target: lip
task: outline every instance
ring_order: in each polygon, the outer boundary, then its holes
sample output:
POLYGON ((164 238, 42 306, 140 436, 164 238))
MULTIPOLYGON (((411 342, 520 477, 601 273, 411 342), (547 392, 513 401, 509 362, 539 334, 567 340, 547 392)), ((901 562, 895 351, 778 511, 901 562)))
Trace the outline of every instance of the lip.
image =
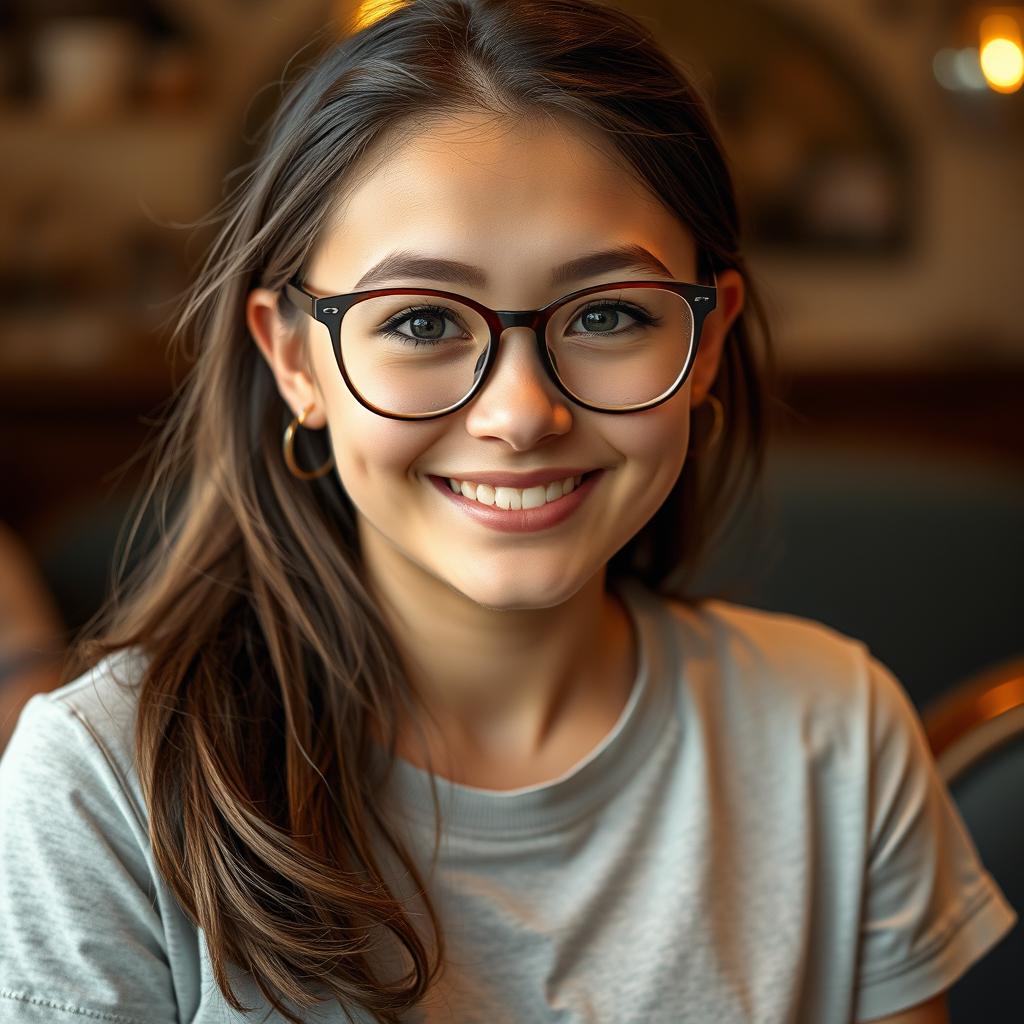
MULTIPOLYGON (((571 493, 541 507, 524 510, 504 510, 494 506, 486 506, 474 500, 452 491, 446 479, 431 474, 427 477, 435 487, 469 517, 492 529, 503 532, 531 532, 550 528, 568 519, 582 504, 593 490, 604 473, 604 469, 598 469, 590 472, 571 493)), ((487 481, 473 480, 482 483, 487 481)))
POLYGON ((544 469, 521 473, 479 471, 479 472, 436 474, 442 481, 450 478, 460 481, 470 481, 475 483, 509 487, 521 489, 563 480, 595 471, 595 467, 556 467, 548 469, 544 469))

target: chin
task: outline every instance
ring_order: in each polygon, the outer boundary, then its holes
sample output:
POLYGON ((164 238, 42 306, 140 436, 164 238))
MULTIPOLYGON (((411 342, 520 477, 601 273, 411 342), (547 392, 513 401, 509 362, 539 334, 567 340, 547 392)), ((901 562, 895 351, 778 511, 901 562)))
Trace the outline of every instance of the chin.
POLYGON ((486 578, 464 578, 444 577, 449 586, 474 603, 490 610, 501 611, 533 610, 556 607, 568 601, 586 582, 586 574, 567 575, 563 572, 549 579, 527 575, 523 570, 505 575, 498 573, 486 578))

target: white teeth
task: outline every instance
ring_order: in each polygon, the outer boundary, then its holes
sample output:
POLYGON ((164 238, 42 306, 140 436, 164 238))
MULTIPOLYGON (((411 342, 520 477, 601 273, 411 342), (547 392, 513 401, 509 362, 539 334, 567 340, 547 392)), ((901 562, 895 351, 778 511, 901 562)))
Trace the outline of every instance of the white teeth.
POLYGON ((522 508, 522 491, 514 488, 500 486, 495 488, 495 502, 498 507, 507 510, 518 510, 522 508))
POLYGON ((539 485, 522 490, 522 508, 526 509, 540 507, 546 503, 546 495, 547 487, 539 485))
POLYGON ((507 510, 514 510, 536 508, 569 494, 582 481, 582 475, 546 484, 523 489, 482 484, 448 478, 448 484, 453 492, 489 506, 494 506, 507 510))

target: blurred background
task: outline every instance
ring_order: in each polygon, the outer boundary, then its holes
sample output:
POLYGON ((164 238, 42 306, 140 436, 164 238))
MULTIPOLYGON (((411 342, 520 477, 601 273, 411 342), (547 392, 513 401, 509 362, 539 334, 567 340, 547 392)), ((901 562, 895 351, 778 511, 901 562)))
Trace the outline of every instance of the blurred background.
MULTIPOLYGON (((1024 281, 1024 92, 1021 88, 1024 8, 949 0, 734 0, 724 6, 675 0, 621 0, 683 61, 716 114, 731 160, 748 230, 749 262, 767 297, 783 378, 765 507, 742 512, 705 582, 747 603, 812 616, 863 639, 898 674, 921 709, 963 677, 1022 652, 1024 541, 1024 281)), ((143 466, 137 454, 161 405, 184 375, 184 356, 168 347, 170 313, 211 237, 200 223, 229 187, 231 171, 252 155, 257 133, 281 96, 281 78, 351 26, 379 15, 388 5, 317 0, 8 0, 0 12, 0 516, 10 557, 0 572, 10 592, 0 623, 7 658, 78 627, 97 607, 106 589, 116 537, 143 466)))
MULTIPOLYGON (((731 160, 748 230, 749 263, 769 302, 782 378, 763 506, 741 510, 704 582, 741 602, 811 617, 862 639, 895 672, 923 714, 970 681, 1024 655, 1024 240, 1024 5, 996 6, 964 0, 622 0, 688 68, 716 115, 731 160)), ((143 462, 136 458, 156 416, 187 368, 168 346, 168 317, 211 237, 199 222, 219 201, 279 97, 285 72, 314 58, 319 47, 383 8, 338 0, 8 0, 0 9, 0 667, 0 749, 27 694, 54 685, 63 643, 99 607, 143 462)))
MULTIPOLYGON (((1024 7, 945 0, 734 0, 722 5, 674 0, 621 0, 683 61, 715 112, 727 146, 748 227, 749 262, 767 297, 783 376, 765 507, 743 510, 705 582, 739 601, 814 617, 863 639, 894 670, 921 709, 968 675, 1022 653, 1024 541, 1024 280, 1024 92, 1021 88, 1024 7)), ((1 568, 0 638, 8 676, 24 675, 26 652, 72 632, 96 609, 106 590, 115 544, 142 467, 139 448, 186 366, 168 344, 170 311, 211 237, 200 222, 223 195, 281 94, 281 76, 315 57, 319 47, 388 6, 309 0, 9 0, 0 10, 0 533, 9 554, 1 568)))

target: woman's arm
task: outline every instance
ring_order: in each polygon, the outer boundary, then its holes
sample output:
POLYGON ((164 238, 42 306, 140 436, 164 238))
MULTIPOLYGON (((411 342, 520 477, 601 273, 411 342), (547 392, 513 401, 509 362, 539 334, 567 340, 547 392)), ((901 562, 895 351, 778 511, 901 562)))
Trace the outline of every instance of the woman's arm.
POLYGON ((895 1021, 923 1024, 949 1021, 943 996, 970 967, 1010 932, 1018 917, 982 861, 951 796, 939 775, 920 720, 908 695, 887 667, 871 656, 866 662, 871 697, 872 759, 869 775, 870 832, 865 896, 862 916, 856 1021, 863 1023, 895 1021), (909 1004, 910 1008, 885 1017, 886 1011, 909 1004))
POLYGON ((58 1009, 70 1017, 117 1021, 121 1024, 171 1024, 179 1019, 163 925, 148 853, 148 838, 140 812, 125 785, 119 765, 91 728, 67 704, 48 695, 38 695, 26 704, 0 764, 0 1019, 11 1024, 42 1024, 54 1020, 58 1009))

